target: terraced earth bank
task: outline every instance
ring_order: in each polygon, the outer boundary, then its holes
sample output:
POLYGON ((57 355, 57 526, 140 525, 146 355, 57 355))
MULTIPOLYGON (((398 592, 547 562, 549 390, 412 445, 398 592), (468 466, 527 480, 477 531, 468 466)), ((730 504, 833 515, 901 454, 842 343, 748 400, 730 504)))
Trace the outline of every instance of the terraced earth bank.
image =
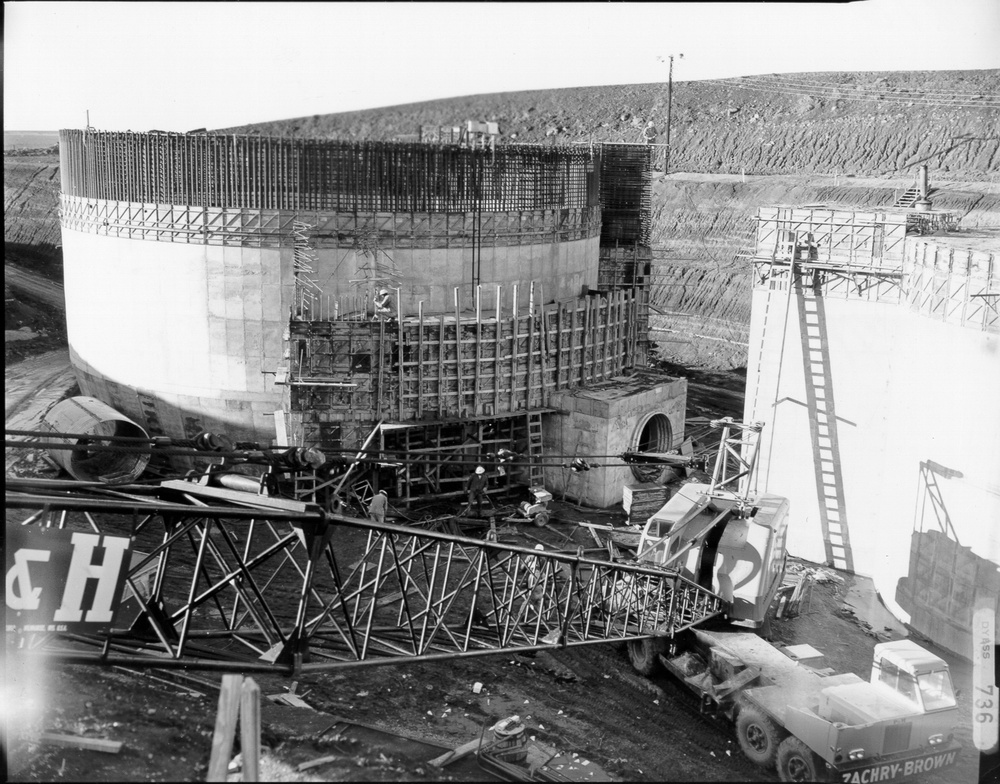
MULTIPOLYGON (((720 369, 745 366, 750 294, 749 266, 739 256, 759 206, 821 204, 865 210, 891 205, 914 181, 921 163, 929 166, 934 207, 961 211, 965 228, 1000 228, 1000 70, 975 71, 793 74, 673 84, 671 175, 658 174, 654 181, 652 242, 657 250, 651 326, 660 359, 720 369)), ((593 141, 641 141, 643 127, 651 118, 663 134, 666 125, 667 85, 656 83, 469 96, 362 111, 288 119, 222 130, 269 135, 352 139, 415 139, 424 125, 457 125, 469 119, 497 121, 504 141, 569 144, 593 141)), ((59 272, 58 157, 5 154, 5 238, 8 258, 59 272)))

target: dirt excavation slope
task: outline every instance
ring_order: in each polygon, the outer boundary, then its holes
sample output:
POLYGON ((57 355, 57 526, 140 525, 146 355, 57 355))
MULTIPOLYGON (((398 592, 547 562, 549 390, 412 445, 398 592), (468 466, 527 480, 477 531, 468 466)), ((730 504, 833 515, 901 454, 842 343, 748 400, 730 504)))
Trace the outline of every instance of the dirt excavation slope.
POLYGON ((5 255, 31 259, 40 262, 49 262, 58 255, 58 249, 61 245, 58 215, 60 183, 58 153, 41 156, 4 156, 4 192, 5 255))
MULTIPOLYGON (((674 84, 671 174, 654 178, 652 243, 656 250, 651 326, 660 356, 675 362, 721 368, 745 365, 750 295, 749 269, 739 257, 759 206, 820 204, 863 210, 890 205, 912 184, 921 163, 929 165, 934 207, 962 212, 964 228, 1000 228, 1000 71, 790 74, 674 84)), ((666 85, 658 83, 479 95, 362 111, 284 120, 224 130, 280 136, 353 139, 416 139, 422 125, 455 125, 470 119, 498 121, 503 142, 640 141, 642 128, 652 118, 665 141, 666 85)), ((58 157, 5 156, 5 236, 8 257, 49 265, 48 274, 58 274, 58 157)))
MULTIPOLYGON (((678 173, 654 180, 654 219, 653 244, 657 249, 651 302, 654 310, 650 322, 658 353, 663 359, 720 368, 742 366, 746 360, 745 344, 749 322, 751 285, 750 266, 740 253, 747 247, 758 208, 779 205, 819 205, 864 211, 892 205, 913 181, 907 177, 857 178, 812 175, 745 176, 678 173)), ((931 196, 935 208, 959 212, 964 229, 1000 230, 1000 185, 995 174, 991 181, 969 182, 938 179, 931 173, 931 196)))
MULTIPOLYGON (((1000 170, 1000 137, 996 128, 1000 102, 1000 70, 978 71, 867 72, 792 74, 674 83, 672 115, 673 171, 772 174, 811 172, 880 175, 909 171, 923 162, 957 179, 976 179, 983 172, 1000 170)), ((414 137, 423 125, 456 125, 468 120, 497 121, 504 141, 531 142, 642 141, 642 128, 652 119, 663 136, 666 126, 667 92, 665 83, 653 83, 477 95, 331 115, 318 115, 227 129, 271 135, 313 136, 355 139, 414 137)), ((683 75, 681 62, 674 74, 683 75)))

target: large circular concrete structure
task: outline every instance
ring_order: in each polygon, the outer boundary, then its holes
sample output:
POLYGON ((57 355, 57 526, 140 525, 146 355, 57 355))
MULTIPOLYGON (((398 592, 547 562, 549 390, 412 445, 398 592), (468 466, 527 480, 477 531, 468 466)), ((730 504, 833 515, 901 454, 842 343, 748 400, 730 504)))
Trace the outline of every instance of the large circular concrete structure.
POLYGON ((461 318, 498 311, 497 295, 505 308, 528 308, 530 296, 552 301, 574 298, 597 279, 601 222, 596 155, 588 149, 512 146, 490 151, 417 144, 336 142, 213 135, 146 134, 65 131, 61 133, 62 232, 70 348, 82 389, 146 424, 152 433, 179 436, 217 428, 252 441, 275 438, 274 412, 282 407, 281 369, 289 367, 289 319, 364 318, 379 287, 392 290, 394 316, 447 314, 461 318))
MULTIPOLYGON (((530 457, 520 471, 508 471, 520 484, 559 480, 542 469, 543 425, 557 393, 619 378, 644 364, 651 157, 646 145, 571 147, 509 145, 490 150, 435 144, 380 142, 357 143, 206 134, 61 132, 62 228, 70 355, 83 391, 137 421, 152 435, 191 438, 204 430, 226 433, 232 440, 316 447, 330 454, 372 444, 389 453, 430 456, 424 465, 413 457, 371 482, 394 484, 396 495, 459 493, 464 465, 511 446, 530 457)), ((621 497, 621 476, 602 469, 599 489, 578 494, 603 504, 621 497)), ((579 447, 573 433, 545 441, 544 450, 560 455, 579 447)), ((627 405, 616 426, 634 430, 630 419, 649 413, 627 405)), ((684 402, 669 406, 680 438, 684 402)))
POLYGON ((796 555, 872 576, 887 605, 919 631, 962 656, 971 657, 972 612, 977 606, 1000 607, 1000 454, 992 437, 1000 428, 996 391, 1000 388, 1000 320, 997 316, 999 237, 956 230, 957 215, 897 210, 862 212, 824 208, 766 208, 759 213, 745 419, 765 421, 758 462, 760 488, 787 496, 792 504, 787 548, 796 555))

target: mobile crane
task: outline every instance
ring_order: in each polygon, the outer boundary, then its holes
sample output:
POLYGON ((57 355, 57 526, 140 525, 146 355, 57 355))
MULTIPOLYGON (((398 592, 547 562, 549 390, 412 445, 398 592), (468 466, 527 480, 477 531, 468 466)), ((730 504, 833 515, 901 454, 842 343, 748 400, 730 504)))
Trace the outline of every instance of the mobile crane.
POLYGON ((748 758, 763 767, 776 767, 782 781, 837 781, 849 784, 895 781, 954 765, 961 747, 952 732, 959 718, 947 662, 908 640, 876 644, 871 679, 867 682, 853 673, 837 674, 795 660, 754 633, 731 627, 761 628, 784 575, 789 501, 777 495, 749 492, 761 424, 743 425, 726 418, 710 423, 724 430, 711 483, 686 483, 645 525, 636 557, 640 564, 672 569, 722 597, 730 627, 724 631, 708 630, 703 624, 672 636, 627 641, 631 666, 647 677, 663 667, 699 697, 701 712, 733 721, 740 747, 748 758))
MULTIPOLYGON (((44 648, 51 659, 80 663, 282 673, 319 673, 366 663, 430 660, 625 641, 633 667, 646 675, 663 666, 698 696, 703 712, 731 719, 744 754, 793 782, 834 778, 846 784, 896 780, 954 765, 960 749, 951 732, 958 713, 947 663, 908 640, 875 646, 871 681, 806 667, 747 630, 762 627, 784 571, 789 502, 780 496, 749 491, 761 425, 713 421, 723 431, 710 483, 689 482, 647 521, 635 564, 612 562, 347 517, 307 503, 266 495, 270 474, 319 462, 316 454, 245 454, 269 467, 256 481, 215 471, 206 482, 170 479, 157 485, 118 485, 112 497, 91 482, 8 479, 6 507, 30 511, 25 522, 8 521, 8 624, 8 631, 24 634, 49 633, 44 648), (92 620, 68 587, 93 578, 103 580, 101 615, 92 620), (85 511, 94 532, 61 530, 69 511, 85 511), (63 603, 87 615, 71 627, 54 623, 63 603), (184 561, 169 556, 185 534, 196 555, 184 561), (93 650, 59 647, 62 632, 93 644, 93 650), (118 558, 105 557, 99 567, 88 566, 94 547, 112 548, 118 558), (149 553, 130 555, 135 534, 147 535, 149 553), (134 611, 114 616, 127 583, 134 611), (40 572, 37 565, 51 561, 63 571, 40 572), (731 624, 723 631, 708 625, 722 616, 731 624), (60 547, 75 554, 50 558, 60 547), (288 595, 299 597, 290 613, 288 595)), ((683 465, 683 454, 645 457, 683 465)))

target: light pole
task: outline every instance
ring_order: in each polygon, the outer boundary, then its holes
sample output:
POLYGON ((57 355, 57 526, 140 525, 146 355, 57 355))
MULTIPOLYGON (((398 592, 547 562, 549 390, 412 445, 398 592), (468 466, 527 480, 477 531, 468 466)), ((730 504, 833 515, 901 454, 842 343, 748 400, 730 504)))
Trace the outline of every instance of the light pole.
MULTIPOLYGON (((665 154, 664 177, 669 173, 669 167, 671 148, 670 144, 671 128, 672 102, 672 74, 674 55, 668 55, 669 62, 668 77, 668 87, 667 100, 668 98, 666 129, 666 145, 665 154)), ((684 54, 679 54, 677 58, 682 59, 684 54)))

